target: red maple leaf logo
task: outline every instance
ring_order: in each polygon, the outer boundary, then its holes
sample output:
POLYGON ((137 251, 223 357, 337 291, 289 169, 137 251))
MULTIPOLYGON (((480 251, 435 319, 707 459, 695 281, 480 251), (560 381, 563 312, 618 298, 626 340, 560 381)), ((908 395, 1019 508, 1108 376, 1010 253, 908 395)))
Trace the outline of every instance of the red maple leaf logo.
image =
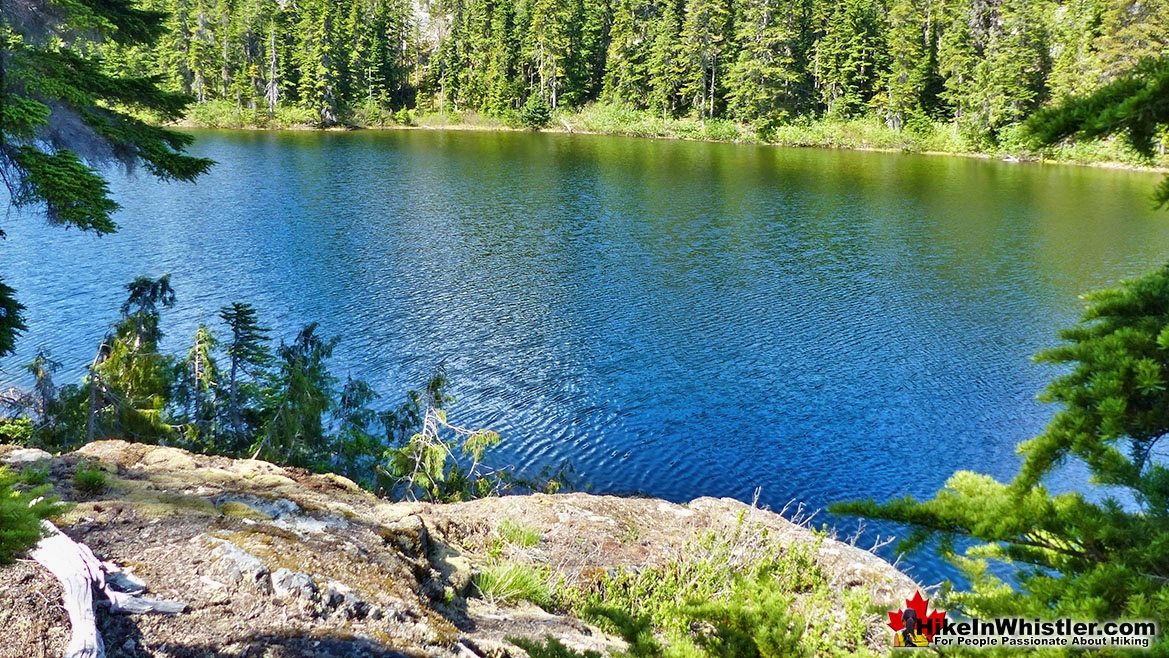
POLYGON ((946 619, 945 611, 939 610, 930 610, 928 606, 928 600, 922 596, 919 590, 913 598, 905 600, 906 608, 888 612, 889 619, 888 626, 895 632, 901 632, 905 627, 904 615, 906 610, 912 610, 916 618, 921 621, 920 631, 927 639, 931 641, 946 619))

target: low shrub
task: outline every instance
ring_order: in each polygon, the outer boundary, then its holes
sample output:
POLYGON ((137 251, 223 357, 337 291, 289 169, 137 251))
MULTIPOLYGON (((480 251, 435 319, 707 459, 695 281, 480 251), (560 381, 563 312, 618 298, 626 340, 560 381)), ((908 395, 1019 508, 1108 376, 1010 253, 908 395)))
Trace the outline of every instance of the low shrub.
POLYGON ((552 117, 552 111, 548 104, 537 94, 532 94, 527 100, 521 109, 520 115, 521 123, 529 129, 538 130, 549 125, 552 117))
POLYGON ((50 468, 46 463, 39 465, 29 465, 22 469, 19 475, 19 481, 23 484, 30 486, 40 486, 49 483, 50 468))
POLYGON ((0 550, 0 565, 9 564, 36 545, 43 535, 41 521, 59 512, 61 507, 55 498, 48 496, 49 486, 43 485, 27 490, 18 489, 18 478, 5 467, 0 467, 0 550))
POLYGON ((82 462, 76 467, 73 478, 73 486, 80 493, 84 495, 93 495, 104 491, 107 485, 107 473, 99 467, 92 466, 86 462, 82 462))

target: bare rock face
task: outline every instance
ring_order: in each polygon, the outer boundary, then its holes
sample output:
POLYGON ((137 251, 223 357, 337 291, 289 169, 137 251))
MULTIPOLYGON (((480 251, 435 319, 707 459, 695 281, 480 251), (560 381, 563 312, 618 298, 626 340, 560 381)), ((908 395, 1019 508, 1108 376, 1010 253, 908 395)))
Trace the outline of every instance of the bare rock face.
MULTIPOLYGON (((728 533, 748 517, 754 528, 766 528, 768 541, 810 547, 818 564, 842 591, 863 589, 876 605, 895 604, 912 594, 917 585, 878 557, 848 545, 821 538, 775 514, 734 501, 703 498, 682 506, 658 500, 579 494, 515 496, 448 505, 388 502, 363 491, 347 479, 259 462, 199 455, 171 448, 104 440, 59 457, 20 453, 48 465, 57 496, 76 504, 57 524, 68 536, 150 585, 149 596, 186 602, 186 611, 176 615, 131 617, 98 611, 98 625, 111 658, 153 656, 172 658, 218 657, 524 656, 506 637, 555 637, 571 647, 611 653, 624 643, 581 621, 527 604, 506 604, 477 597, 474 574, 499 557, 499 528, 508 523, 529 528, 538 540, 522 549, 524 559, 543 566, 555 580, 571 584, 592 574, 664 563, 707 533, 728 533), (105 491, 82 498, 71 486, 72 472, 82 460, 99 465, 110 473, 105 491)), ((53 578, 34 564, 22 563, 0 569, 0 626, 5 629, 0 658, 61 655, 69 635, 53 578)), ((19 451, 0 445, 0 462, 19 451)), ((883 622, 874 614, 874 638, 883 622)))

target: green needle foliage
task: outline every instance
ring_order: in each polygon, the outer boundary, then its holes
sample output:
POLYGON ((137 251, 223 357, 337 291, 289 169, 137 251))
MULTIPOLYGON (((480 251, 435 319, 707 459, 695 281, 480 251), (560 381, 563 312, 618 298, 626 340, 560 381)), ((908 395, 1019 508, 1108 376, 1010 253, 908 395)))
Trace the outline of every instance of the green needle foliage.
POLYGON ((5 467, 0 467, 0 566, 10 564, 18 557, 37 543, 42 536, 41 520, 51 516, 59 511, 59 505, 53 497, 44 497, 51 487, 42 485, 29 490, 22 490, 18 485, 18 478, 5 467))
POLYGON ((74 473, 73 480, 74 488, 83 495, 94 495, 103 492, 107 485, 107 473, 99 467, 83 462, 78 465, 74 473))
POLYGON ((227 326, 231 336, 225 350, 228 362, 226 389, 222 388, 217 391, 227 399, 221 401, 221 408, 226 417, 222 425, 226 427, 225 436, 219 438, 221 448, 229 454, 237 454, 251 443, 251 437, 257 434, 262 423, 256 410, 261 388, 258 377, 265 370, 272 360, 271 350, 268 346, 268 329, 260 324, 256 309, 251 305, 237 302, 220 310, 219 317, 227 326))
MULTIPOLYGON (((1151 158, 1162 148, 1169 125, 1169 58, 1144 60, 1126 76, 1116 80, 1087 96, 1071 99, 1057 106, 1037 113, 1027 124, 1036 141, 1045 144, 1053 144, 1070 138, 1091 139, 1112 135, 1121 135, 1141 154, 1151 158)), ((1169 175, 1158 187, 1155 193, 1155 201, 1160 207, 1169 204, 1169 175)))
MULTIPOLYGON (((1085 619, 1169 619, 1169 470, 1163 438, 1169 433, 1169 265, 1154 272, 1084 296, 1087 306, 1080 323, 1060 333, 1064 344, 1037 355, 1037 361, 1065 368, 1039 398, 1060 408, 1043 433, 1019 446, 1024 462, 1018 475, 1008 484, 974 472, 957 472, 934 498, 923 502, 908 498, 881 504, 871 500, 838 504, 831 510, 903 522, 916 529, 904 546, 909 550, 936 536, 942 549, 971 576, 971 591, 951 593, 949 603, 975 615, 1064 616, 1085 619), (1043 484, 1044 478, 1071 461, 1087 467, 1096 491, 1051 494, 1043 484), (991 559, 1016 566, 1018 587, 1011 587, 989 573, 991 559), (959 536, 976 540, 961 556, 955 548, 959 536)), ((1122 135, 1141 151, 1152 152, 1155 137, 1169 126, 1169 60, 1142 63, 1131 77, 1120 79, 1096 93, 1039 114, 1028 124, 1035 139, 1049 143, 1071 136, 1122 135)), ((1169 653, 1165 627, 1154 651, 1169 653)), ((1159 188, 1158 201, 1167 202, 1168 181, 1159 188)))
POLYGON ((978 616, 1000 614, 1072 617, 1086 619, 1169 619, 1169 469, 1157 447, 1169 426, 1169 276, 1169 266, 1145 276, 1087 296, 1088 307, 1080 324, 1061 333, 1066 344, 1039 354, 1037 360, 1070 368, 1049 385, 1041 399, 1063 406, 1042 434, 1020 446, 1025 461, 1019 475, 1009 484, 972 472, 957 472, 933 499, 922 502, 907 498, 883 504, 867 501, 836 505, 833 512, 866 515, 910 524, 917 529, 905 546, 910 549, 929 536, 940 536, 942 548, 971 575, 973 590, 951 595, 951 602, 978 616), (1041 480, 1071 459, 1086 464, 1104 499, 1097 501, 1078 491, 1051 495, 1041 480), (1017 567, 1020 587, 1015 591, 987 572, 987 559, 1009 562, 1017 567), (967 535, 980 542, 963 556, 954 555, 954 538, 967 535))
POLYGON ((129 295, 121 308, 121 319, 104 341, 86 384, 89 400, 90 421, 85 435, 91 439, 98 438, 98 432, 146 442, 155 442, 168 437, 172 429, 164 420, 163 413, 171 393, 175 369, 175 358, 159 352, 161 309, 173 307, 176 297, 167 274, 159 278, 139 277, 126 286, 129 295))
POLYGON ((325 339, 317 335, 318 323, 311 323, 303 328, 291 345, 280 345, 276 372, 268 394, 267 420, 255 449, 255 456, 278 463, 307 467, 322 467, 317 462, 322 454, 327 454, 328 442, 323 416, 332 411, 336 379, 328 370, 326 364, 339 340, 335 338, 325 339))
MULTIPOLYGON (((102 43, 129 47, 152 43, 163 31, 163 14, 141 9, 131 0, 74 0, 63 3, 35 2, 7 2, 0 5, 0 176, 16 206, 40 206, 51 223, 101 234, 116 230, 112 215, 118 209, 98 168, 116 162, 129 169, 140 164, 158 178, 190 181, 209 168, 211 161, 183 155, 192 138, 139 120, 132 112, 150 112, 167 121, 181 118, 191 98, 159 89, 156 77, 112 74, 95 53, 102 43)), ((13 290, 0 283, 0 356, 10 353, 16 336, 24 327, 13 290)))

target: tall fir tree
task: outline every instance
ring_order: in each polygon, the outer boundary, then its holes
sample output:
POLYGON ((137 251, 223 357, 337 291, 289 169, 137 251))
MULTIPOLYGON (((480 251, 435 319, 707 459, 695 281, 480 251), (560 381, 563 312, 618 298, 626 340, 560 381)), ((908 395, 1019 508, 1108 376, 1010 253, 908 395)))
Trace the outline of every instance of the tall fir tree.
POLYGON ((935 43, 931 22, 928 18, 931 0, 891 0, 885 37, 889 65, 884 74, 880 90, 874 102, 883 121, 894 130, 901 130, 908 120, 925 115, 927 89, 933 73, 931 67, 936 63, 932 53, 935 43))
POLYGON ((237 302, 219 310, 219 316, 231 334, 225 346, 228 368, 225 374, 226 380, 217 390, 220 399, 217 405, 224 417, 221 426, 225 428, 221 442, 226 444, 223 449, 228 454, 241 454, 259 431, 262 421, 262 415, 260 409, 261 385, 272 357, 268 344, 268 329, 259 323, 257 310, 249 304, 237 302))
POLYGON ((572 48, 579 25, 579 2, 559 0, 533 0, 525 50, 525 56, 530 62, 533 75, 534 92, 554 110, 558 107, 572 61, 572 48))
POLYGON ((265 423, 254 451, 254 456, 279 463, 304 467, 321 468, 329 447, 330 438, 326 431, 325 416, 332 411, 336 382, 326 366, 337 343, 338 338, 324 339, 317 334, 318 324, 311 323, 303 328, 291 344, 282 344, 278 351, 276 367, 271 385, 266 393, 265 423))
POLYGON ((876 81, 881 78, 886 53, 884 46, 884 22, 879 0, 846 0, 833 4, 820 37, 815 46, 814 75, 826 115, 840 117, 853 116, 867 106, 876 93, 876 81))
POLYGON ((648 105, 651 110, 669 116, 677 114, 680 108, 680 99, 685 65, 681 49, 682 14, 680 0, 660 0, 659 12, 651 21, 649 32, 650 43, 647 68, 650 79, 648 105))
POLYGON ((723 79, 729 66, 727 55, 730 48, 732 24, 731 9, 727 0, 687 0, 683 25, 680 37, 679 56, 684 68, 680 92, 701 119, 714 118, 721 108, 723 79))
POLYGON ((606 58, 607 64, 604 78, 602 96, 607 101, 627 104, 644 109, 647 105, 645 91, 649 84, 650 77, 647 65, 650 44, 646 32, 648 21, 639 19, 639 10, 643 10, 645 3, 640 0, 619 0, 614 3, 613 20, 610 32, 609 49, 606 58))
POLYGON ((805 74, 801 69, 801 34, 807 27, 807 4, 798 0, 746 0, 737 22, 738 57, 728 72, 728 109, 733 117, 744 122, 764 121, 772 124, 789 120, 799 112, 805 74))
POLYGON ((345 41, 334 0, 304 0, 300 5, 300 13, 297 25, 295 48, 293 58, 299 74, 296 89, 300 106, 314 114, 322 126, 335 125, 340 117, 340 105, 344 73, 339 45, 345 41))
POLYGON ((220 380, 220 375, 214 354, 218 343, 207 326, 199 325, 192 340, 192 345, 184 360, 179 363, 175 378, 174 402, 179 406, 179 412, 173 420, 184 428, 186 444, 203 450, 215 449, 220 431, 218 426, 217 391, 220 380))

